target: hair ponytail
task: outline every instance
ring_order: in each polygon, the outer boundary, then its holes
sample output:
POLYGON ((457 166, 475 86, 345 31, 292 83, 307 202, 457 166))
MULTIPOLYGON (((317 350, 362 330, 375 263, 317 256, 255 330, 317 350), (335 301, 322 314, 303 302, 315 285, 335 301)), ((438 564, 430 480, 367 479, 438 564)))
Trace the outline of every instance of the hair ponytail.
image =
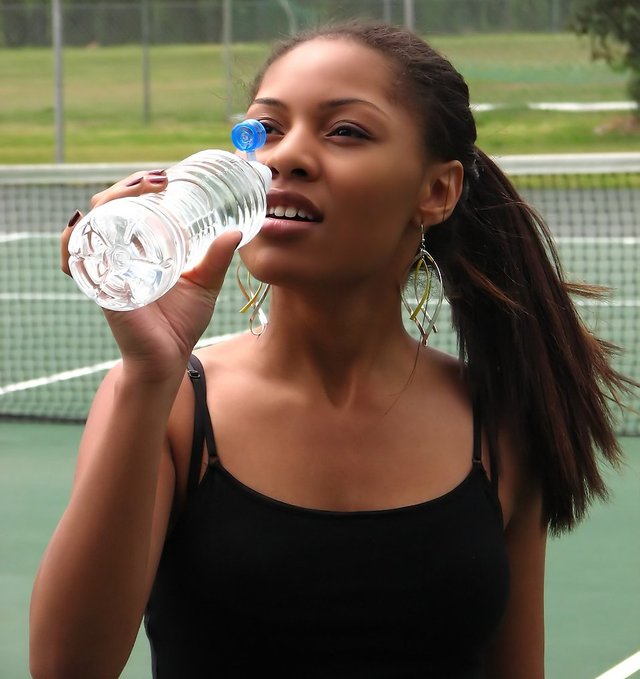
POLYGON ((601 289, 566 283, 550 232, 537 214, 525 203, 507 177, 488 156, 476 148, 477 172, 470 173, 465 195, 449 220, 429 229, 426 246, 440 265, 452 311, 453 324, 458 332, 460 352, 466 364, 475 396, 481 400, 491 442, 495 443, 500 423, 510 423, 520 433, 519 440, 525 442, 532 470, 540 476, 543 490, 545 519, 555 533, 570 528, 583 517, 592 499, 608 496, 594 453, 596 447, 614 466, 621 461, 609 408, 611 400, 620 403, 620 395, 628 389, 629 381, 612 368, 609 361, 616 348, 592 335, 581 320, 570 295, 599 296, 601 289))
POLYGON ((450 218, 426 231, 425 245, 441 269, 463 360, 476 398, 480 399, 490 443, 496 444, 500 427, 506 426, 518 433, 518 443, 526 445, 531 471, 539 476, 543 491, 545 520, 554 533, 571 528, 584 516, 592 499, 608 496, 598 465, 597 450, 614 466, 620 463, 621 453, 615 437, 610 409, 634 383, 612 368, 610 361, 616 347, 593 336, 579 317, 570 295, 600 296, 602 289, 566 283, 552 237, 541 218, 525 203, 509 180, 491 159, 475 146, 476 126, 469 105, 469 92, 465 81, 448 60, 412 32, 386 24, 356 21, 309 31, 278 45, 253 84, 254 95, 268 66, 301 43, 318 37, 352 39, 384 55, 396 69, 393 96, 406 105, 422 128, 427 156, 441 161, 460 160, 466 174, 462 197, 450 218))

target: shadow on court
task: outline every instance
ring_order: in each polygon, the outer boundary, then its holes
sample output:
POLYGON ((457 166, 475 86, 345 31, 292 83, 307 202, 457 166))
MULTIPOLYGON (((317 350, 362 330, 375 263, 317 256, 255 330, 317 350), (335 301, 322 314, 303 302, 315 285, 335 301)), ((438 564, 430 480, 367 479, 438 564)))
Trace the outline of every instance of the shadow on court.
MULTIPOLYGON (((570 535, 549 541, 546 586, 546 653, 547 679, 593 679, 640 649, 640 540, 637 535, 640 522, 640 438, 625 438, 621 440, 628 460, 623 474, 609 473, 613 502, 594 507, 588 520, 570 535)), ((0 556, 0 673, 3 679, 28 679, 28 604, 33 578, 43 551, 67 501, 81 426, 64 425, 0 422, 0 556)), ((150 675, 149 657, 145 639, 142 633, 122 678, 127 679, 148 679, 150 675)))

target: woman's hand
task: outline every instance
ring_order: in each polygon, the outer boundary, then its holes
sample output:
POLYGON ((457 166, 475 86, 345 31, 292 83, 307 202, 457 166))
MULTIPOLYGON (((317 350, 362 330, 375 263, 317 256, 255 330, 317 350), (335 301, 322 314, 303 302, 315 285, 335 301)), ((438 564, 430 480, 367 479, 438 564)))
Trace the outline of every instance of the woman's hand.
MULTIPOLYGON (((176 285, 160 299, 144 307, 130 311, 117 311, 103 310, 123 357, 123 367, 139 378, 152 381, 164 379, 168 374, 182 374, 190 353, 209 323, 227 270, 241 237, 240 231, 223 234, 216 239, 201 262, 191 270, 183 274, 176 285)), ((135 173, 92 197, 91 204, 92 209, 113 199, 165 190, 167 183, 166 173, 159 171, 135 173)), ((61 236, 61 268, 70 276, 68 244, 72 231, 82 215, 77 211, 61 236)))

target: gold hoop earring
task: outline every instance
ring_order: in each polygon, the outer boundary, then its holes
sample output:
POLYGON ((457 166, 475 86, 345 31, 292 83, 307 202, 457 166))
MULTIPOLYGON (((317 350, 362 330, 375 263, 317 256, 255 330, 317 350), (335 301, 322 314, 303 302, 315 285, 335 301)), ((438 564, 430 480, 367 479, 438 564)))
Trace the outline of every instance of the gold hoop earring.
POLYGON ((436 320, 443 302, 444 293, 440 269, 431 254, 426 250, 424 236, 424 227, 421 223, 421 241, 419 250, 411 265, 405 287, 411 291, 413 298, 413 307, 406 298, 404 292, 401 292, 401 299, 404 307, 409 314, 409 318, 416 326, 420 335, 423 346, 427 345, 429 336, 432 331, 437 333, 436 320), (435 302, 435 309, 429 314, 428 307, 432 297, 435 302))
POLYGON ((241 260, 236 267, 236 281, 241 292, 247 302, 240 310, 240 313, 247 313, 250 309, 252 310, 249 320, 249 326, 251 334, 258 337, 264 332, 268 323, 268 319, 262 307, 266 300, 270 291, 270 285, 267 284, 254 278, 248 270, 244 270, 241 260), (254 282, 258 283, 257 289, 254 291, 254 282), (257 318, 260 324, 256 326, 256 318, 257 318))

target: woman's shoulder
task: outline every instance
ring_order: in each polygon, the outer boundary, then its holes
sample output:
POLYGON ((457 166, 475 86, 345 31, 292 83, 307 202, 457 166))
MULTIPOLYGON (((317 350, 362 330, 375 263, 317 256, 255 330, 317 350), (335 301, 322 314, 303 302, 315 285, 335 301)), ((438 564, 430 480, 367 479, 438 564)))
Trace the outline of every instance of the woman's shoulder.
POLYGON ((431 348, 429 351, 429 358, 435 368, 442 374, 443 378, 449 380, 452 384, 464 389, 468 392, 468 388, 467 373, 464 362, 458 357, 439 349, 431 348))
POLYGON ((498 475, 497 484, 506 526, 512 516, 518 512, 523 503, 527 503, 531 497, 540 494, 540 480, 531 467, 527 444, 520 429, 504 410, 497 415, 498 421, 490 423, 486 421, 487 414, 483 414, 481 398, 477 398, 475 403, 472 390, 464 363, 450 354, 430 347, 425 356, 428 362, 431 380, 437 374, 440 391, 448 395, 447 403, 460 408, 460 413, 469 409, 479 414, 479 420, 483 435, 483 461, 486 469, 498 475), (495 448, 490 448, 487 433, 490 427, 496 432, 495 448), (491 454, 495 456, 495 467, 490 462, 491 454))
POLYGON ((202 369, 202 374, 195 377, 186 370, 174 402, 169 421, 168 434, 178 469, 184 466, 185 457, 189 454, 193 433, 196 393, 194 389, 194 379, 201 379, 207 387, 207 394, 211 393, 207 386, 214 382, 217 391, 222 389, 226 383, 233 384, 239 371, 246 372, 247 348, 248 343, 245 335, 239 335, 226 340, 198 348, 192 353, 199 359, 202 369))
POLYGON ((201 362, 206 375, 218 373, 225 370, 237 371, 247 367, 247 363, 250 359, 256 338, 247 332, 207 344, 197 349, 193 353, 201 362))
POLYGON ((426 347, 423 354, 421 375, 425 392, 438 393, 440 399, 452 399, 458 402, 461 408, 469 412, 473 409, 471 389, 468 382, 466 370, 464 364, 459 358, 439 349, 431 347, 426 347))
MULTIPOLYGON (((242 368, 246 347, 246 339, 243 334, 226 340, 203 346, 193 351, 193 355, 199 360, 201 372, 195 379, 202 379, 205 384, 214 380, 218 381, 224 377, 224 373, 242 368)), ((170 419, 170 433, 182 433, 191 435, 195 404, 194 375, 190 372, 190 368, 196 368, 197 363, 190 361, 175 399, 170 419)))

